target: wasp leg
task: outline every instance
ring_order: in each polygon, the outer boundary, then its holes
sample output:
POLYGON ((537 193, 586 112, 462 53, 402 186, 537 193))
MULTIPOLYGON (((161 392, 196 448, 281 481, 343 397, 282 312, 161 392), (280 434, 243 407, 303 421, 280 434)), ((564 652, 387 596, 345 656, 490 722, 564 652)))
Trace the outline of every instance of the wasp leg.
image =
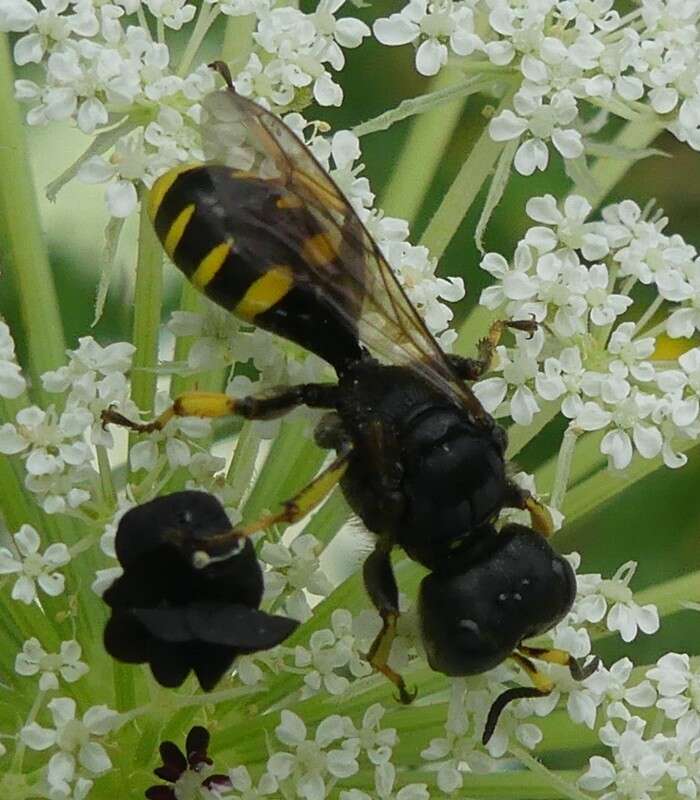
POLYGON ((265 515, 246 525, 234 528, 221 534, 209 537, 202 542, 202 547, 193 553, 193 563, 198 567, 202 568, 212 563, 228 559, 241 551, 245 538, 278 523, 292 524, 306 516, 324 500, 341 479, 347 468, 350 452, 346 451, 336 459, 312 481, 294 496, 283 503, 280 512, 265 515))
POLYGON ((527 332, 532 336, 537 329, 538 325, 534 320, 497 320, 492 323, 486 336, 479 341, 477 346, 478 358, 474 359, 452 354, 448 355, 449 361, 460 377, 466 380, 473 381, 477 380, 492 368, 496 349, 505 329, 509 328, 527 332))
POLYGON ((416 698, 417 690, 409 691, 402 676, 388 666, 392 645, 396 635, 396 627, 399 616, 398 601, 398 589, 388 551, 379 544, 365 561, 363 567, 363 577, 366 590, 373 604, 382 618, 382 628, 376 637, 366 657, 373 668, 383 674, 398 688, 398 700, 404 704, 409 704, 416 698))
POLYGON ((169 408, 153 421, 148 423, 137 423, 132 421, 110 408, 102 412, 103 425, 110 423, 116 424, 138 432, 148 433, 160 430, 174 417, 185 416, 194 416, 208 418, 236 415, 249 419, 270 419, 283 415, 299 405, 321 408, 334 408, 338 397, 338 387, 334 384, 300 384, 302 385, 281 388, 267 395, 257 396, 249 396, 237 399, 223 393, 197 392, 188 392, 179 396, 169 408))
POLYGON ((507 704, 516 699, 545 696, 553 690, 553 682, 537 670, 536 666, 530 661, 528 657, 555 664, 567 666, 573 678, 578 681, 584 680, 596 671, 600 664, 600 660, 596 655, 588 664, 583 665, 565 650, 530 647, 521 644, 511 657, 523 668, 533 682, 534 687, 518 687, 508 690, 500 695, 493 704, 489 712, 482 740, 485 745, 494 732, 499 716, 507 704))
POLYGON ((507 484, 507 496, 504 506, 528 511, 530 517, 532 529, 546 538, 550 537, 554 533, 555 529, 554 523, 550 513, 546 507, 528 491, 523 489, 513 482, 509 481, 507 484))
POLYGON ((567 651, 556 649, 529 647, 521 644, 518 649, 522 654, 545 662, 562 665, 568 667, 573 678, 578 681, 584 680, 596 671, 601 663, 599 657, 594 656, 588 664, 583 665, 567 651))
POLYGON ((501 713, 510 702, 517 699, 542 697, 547 695, 553 690, 553 682, 540 672, 531 661, 515 651, 511 656, 524 670, 535 685, 531 687, 517 687, 507 690, 498 696, 490 708, 482 737, 482 744, 486 745, 494 732, 501 713))

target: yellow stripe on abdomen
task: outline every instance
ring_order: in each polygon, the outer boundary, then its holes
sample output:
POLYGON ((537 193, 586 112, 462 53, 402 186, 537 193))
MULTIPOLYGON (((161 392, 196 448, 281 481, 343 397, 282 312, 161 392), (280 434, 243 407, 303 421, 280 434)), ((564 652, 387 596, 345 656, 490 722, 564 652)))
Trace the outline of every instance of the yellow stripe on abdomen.
POLYGON ((253 321, 257 315, 263 313, 278 303, 287 293, 294 284, 293 270, 289 266, 281 265, 268 268, 263 275, 252 283, 241 300, 237 304, 233 310, 234 314, 247 321, 253 321))
POLYGON ((147 202, 147 212, 151 222, 154 222, 159 208, 165 196, 178 177, 184 173, 203 166, 199 163, 187 163, 174 168, 161 175, 154 183, 148 193, 147 202))
POLYGON ((313 266, 324 267, 337 259, 338 253, 332 242, 326 234, 322 233, 309 236, 304 240, 301 247, 301 252, 302 258, 313 266))
POLYGON ((176 248, 182 237, 195 211, 195 204, 190 204, 183 209, 177 216, 168 230, 163 243, 163 247, 170 258, 172 258, 176 248))
POLYGON ((214 278, 221 268, 230 253, 233 240, 228 240, 216 246, 204 257, 195 270, 190 279, 194 286, 200 289, 204 289, 214 278))

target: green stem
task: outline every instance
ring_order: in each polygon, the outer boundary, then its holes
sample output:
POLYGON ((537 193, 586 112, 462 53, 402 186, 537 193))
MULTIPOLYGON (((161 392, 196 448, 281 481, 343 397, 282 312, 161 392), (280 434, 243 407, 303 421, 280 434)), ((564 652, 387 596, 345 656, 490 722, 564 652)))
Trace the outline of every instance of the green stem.
POLYGON ((238 507, 249 489, 255 472, 256 463, 262 440, 258 432, 259 426, 253 421, 245 421, 239 433, 234 453, 227 474, 226 479, 231 488, 229 498, 231 505, 238 507))
POLYGON ((228 17, 225 30, 223 46, 221 52, 221 58, 228 63, 231 73, 234 78, 246 64, 253 50, 254 42, 252 35, 257 26, 257 17, 254 13, 248 16, 236 17, 228 17))
POLYGON ((691 573, 657 584, 635 594, 635 602, 641 605, 652 603, 657 606, 660 615, 668 615, 684 609, 684 604, 690 602, 700 602, 700 569, 691 573))
POLYGON ((114 485, 111 467, 106 448, 101 445, 97 445, 96 450, 101 486, 102 494, 105 504, 111 510, 116 506, 117 500, 116 491, 114 485))
POLYGON ((4 243, 3 263, 13 277, 22 319, 23 337, 28 345, 29 367, 36 393, 44 402, 48 402, 41 386, 40 376, 43 372, 56 369, 65 360, 65 342, 59 307, 35 195, 33 175, 30 168, 21 113, 14 96, 13 70, 7 37, 0 34, 0 106, 3 110, 3 121, 0 127, 0 172, 3 177, 0 187, 0 238, 4 243))
MULTIPOLYGON (((411 222, 419 211, 462 113, 464 91, 454 96, 454 72, 444 69, 431 84, 437 90, 421 97, 405 101, 393 110, 357 127, 355 131, 358 136, 377 130, 382 130, 397 121, 421 110, 425 112, 413 122, 389 180, 382 193, 379 205, 389 214, 401 217, 411 222), (431 101, 427 98, 437 98, 448 105, 431 111, 431 101)), ((473 82, 459 83, 460 90, 473 82)))
POLYGON ((637 322, 635 328, 635 337, 639 335, 647 324, 653 317, 664 302, 664 298, 659 294, 649 306, 637 322))
POLYGON ((564 778, 560 775, 550 770, 538 761, 524 748, 515 744, 511 744, 509 748, 511 753, 532 773, 540 776, 554 789, 561 794, 556 796, 563 796, 575 800, 591 800, 590 796, 582 792, 571 783, 570 779, 564 778))
MULTIPOLYGON (((600 205, 612 189, 624 176, 632 165, 629 161, 604 157, 600 157, 590 170, 590 174, 597 188, 595 194, 587 198, 594 208, 600 205)), ((647 116, 627 122, 619 132, 613 141, 612 145, 632 150, 647 147, 663 131, 665 126, 658 118, 647 116)))
MULTIPOLYGON (((493 141, 486 125, 455 179, 429 223, 421 238, 420 244, 426 246, 433 257, 440 258, 448 245, 494 167, 506 143, 493 141)), ((495 114, 498 115, 501 111, 510 106, 515 89, 513 86, 504 96, 495 114)))
POLYGON ((569 426, 564 433, 559 451, 554 479, 550 496, 549 504, 558 510, 561 510, 563 502, 568 486, 576 443, 581 431, 575 427, 569 426))
POLYGON ((146 213, 146 203, 142 201, 139 225, 138 258, 136 272, 134 320, 133 327, 133 343, 136 348, 133 360, 132 377, 132 399, 142 411, 153 412, 157 377, 155 372, 158 354, 158 337, 162 297, 162 249, 146 213))
MULTIPOLYGON (((404 100, 397 106, 365 122, 358 124, 352 129, 354 134, 359 137, 381 131, 386 130, 398 122, 415 115, 425 113, 479 91, 486 83, 480 75, 464 81, 454 82, 454 76, 447 70, 442 70, 439 75, 434 81, 433 86, 440 87, 424 94, 404 100)), ((445 122, 444 112, 436 118, 431 128, 440 131, 439 121, 445 122)), ((451 112, 448 124, 448 132, 450 135, 454 127, 451 112)), ((414 169, 416 165, 415 151, 411 151, 408 145, 405 149, 412 155, 414 169)), ((443 150, 435 145, 439 159, 443 154, 443 150)), ((458 116, 462 108, 456 105, 454 110, 458 116)), ((493 82, 489 78, 488 83, 493 82)))
MULTIPOLYGON (((23 727, 26 727, 35 721, 39 711, 43 703, 45 696, 45 692, 38 691, 23 727)), ((21 738, 17 738, 17 744, 12 763, 12 769, 17 772, 22 772, 22 764, 26 746, 21 738)))
POLYGON ((184 77, 189 71, 191 64, 199 49, 209 29, 219 13, 219 8, 203 2, 200 9, 195 25, 179 64, 176 74, 180 77, 184 77))

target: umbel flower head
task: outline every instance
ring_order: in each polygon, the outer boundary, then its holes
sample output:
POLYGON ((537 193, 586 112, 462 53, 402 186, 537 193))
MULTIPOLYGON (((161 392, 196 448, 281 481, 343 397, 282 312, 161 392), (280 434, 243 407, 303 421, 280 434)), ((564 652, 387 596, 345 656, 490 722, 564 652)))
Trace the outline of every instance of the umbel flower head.
POLYGON ((231 665, 237 655, 267 649, 281 643, 298 625, 297 621, 258 610, 263 594, 262 573, 252 543, 246 539, 240 552, 234 556, 199 569, 192 564, 193 553, 208 539, 230 529, 231 525, 219 501, 209 493, 184 491, 160 497, 130 510, 121 518, 116 537, 116 554, 125 572, 104 592, 104 599, 113 611, 104 633, 105 648, 114 658, 129 663, 148 663, 156 680, 163 686, 178 687, 193 669, 203 690, 210 691, 231 665))

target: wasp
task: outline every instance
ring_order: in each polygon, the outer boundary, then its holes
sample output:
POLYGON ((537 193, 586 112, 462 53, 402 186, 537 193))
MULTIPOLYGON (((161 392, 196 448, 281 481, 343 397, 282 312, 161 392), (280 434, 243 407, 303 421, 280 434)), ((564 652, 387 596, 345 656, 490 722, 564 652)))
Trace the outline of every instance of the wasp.
POLYGON ((209 539, 197 556, 199 563, 236 556, 247 537, 276 523, 293 523, 318 506, 338 483, 352 509, 376 537, 374 549, 363 564, 366 593, 382 618, 382 627, 366 658, 397 687, 399 700, 408 703, 416 696, 388 662, 399 616, 398 589, 389 554, 397 547, 429 570, 420 587, 417 605, 421 635, 430 667, 451 677, 481 673, 512 657, 530 678, 533 686, 508 689, 497 698, 488 715, 483 738, 487 742, 505 705, 515 698, 546 696, 554 685, 535 665, 536 660, 568 666, 575 679, 583 679, 597 667, 597 659, 584 668, 566 651, 525 646, 522 641, 547 631, 567 614, 575 597, 575 576, 570 566, 546 541, 553 525, 543 505, 508 479, 505 433, 481 405, 469 385, 491 368, 497 344, 507 328, 534 333, 534 321, 496 321, 479 344, 476 359, 446 354, 432 336, 350 203, 305 145, 279 118, 236 92, 225 64, 213 64, 228 85, 205 98, 203 136, 209 162, 175 167, 153 183, 147 210, 166 253, 194 286, 237 317, 279 335, 315 353, 334 368, 338 382, 286 386, 266 394, 235 399, 224 394, 189 392, 177 398, 172 407, 151 423, 135 423, 110 410, 105 419, 144 432, 159 430, 174 416, 275 418, 302 404, 327 411, 314 434, 319 446, 335 451, 337 457, 311 483, 282 504, 281 510, 209 539), (500 510, 511 507, 529 510, 532 527, 508 524, 498 530, 495 523, 500 510))

